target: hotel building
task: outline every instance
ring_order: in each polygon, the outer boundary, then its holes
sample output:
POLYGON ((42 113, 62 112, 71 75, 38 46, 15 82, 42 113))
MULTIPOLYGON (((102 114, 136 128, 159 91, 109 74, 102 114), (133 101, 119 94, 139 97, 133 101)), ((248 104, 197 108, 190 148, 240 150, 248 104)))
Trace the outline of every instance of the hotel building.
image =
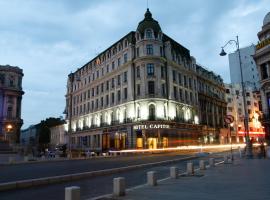
POLYGON ((266 139, 270 142, 270 12, 264 17, 262 29, 258 34, 259 42, 256 46, 256 51, 254 56, 260 76, 261 93, 262 109, 263 112, 262 123, 265 128, 266 135, 266 139))
POLYGON ((139 23, 136 31, 132 31, 73 73, 69 74, 67 83, 66 106, 66 119, 68 123, 68 128, 70 148, 88 148, 95 151, 104 151, 112 149, 118 150, 122 149, 161 148, 195 144, 201 143, 203 138, 202 125, 199 125, 199 110, 197 86, 197 71, 196 60, 190 55, 190 51, 175 41, 163 32, 158 22, 152 18, 151 12, 147 9, 144 19, 139 23))

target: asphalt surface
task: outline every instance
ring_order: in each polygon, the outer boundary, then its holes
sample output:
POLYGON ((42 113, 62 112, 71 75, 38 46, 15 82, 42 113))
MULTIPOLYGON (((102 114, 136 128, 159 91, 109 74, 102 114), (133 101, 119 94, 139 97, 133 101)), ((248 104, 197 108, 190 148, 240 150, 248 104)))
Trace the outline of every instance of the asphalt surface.
POLYGON ((100 158, 96 158, 84 160, 69 160, 53 162, 35 163, 28 164, 8 165, 0 165, 0 183, 29 179, 53 176, 65 175, 74 173, 78 173, 92 171, 115 168, 147 163, 156 162, 185 157, 188 155, 180 155, 174 152, 174 153, 154 154, 131 156, 120 157, 100 158))
MULTIPOLYGON (((134 170, 129 171, 110 175, 95 177, 67 183, 62 183, 44 186, 35 187, 26 189, 14 190, 10 191, 0 192, 0 200, 18 200, 16 199, 24 200, 34 199, 43 200, 52 200, 56 199, 59 200, 64 199, 64 188, 70 186, 77 186, 81 187, 81 199, 86 199, 112 193, 112 182, 113 178, 118 177, 126 177, 126 184, 127 188, 133 187, 139 185, 146 183, 146 171, 157 171, 158 175, 158 180, 169 176, 169 167, 173 166, 177 166, 182 172, 186 170, 186 163, 191 161, 181 161, 174 164, 155 166, 157 167, 150 167, 142 169, 134 170)), ((168 159, 168 155, 161 155, 157 156, 155 156, 134 159, 134 157, 132 158, 117 158, 116 162, 123 159, 125 160, 127 159, 131 162, 132 159, 134 160, 144 162, 148 159, 152 161, 155 160, 160 159, 164 156, 168 159)), ((198 159, 194 159, 193 162, 198 167, 198 159)), ((113 159, 110 161, 114 163, 113 159)), ((207 157, 202 159, 208 159, 207 157)), ((181 155, 183 157, 187 157, 182 155, 181 155)), ((171 159, 173 157, 169 157, 171 159)))

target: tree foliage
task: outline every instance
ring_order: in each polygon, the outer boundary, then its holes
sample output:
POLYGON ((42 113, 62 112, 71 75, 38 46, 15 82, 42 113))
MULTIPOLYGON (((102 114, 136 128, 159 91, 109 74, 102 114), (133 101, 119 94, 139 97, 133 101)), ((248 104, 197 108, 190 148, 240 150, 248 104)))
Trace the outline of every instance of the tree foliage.
POLYGON ((39 133, 39 144, 44 145, 46 145, 50 143, 50 128, 54 126, 60 125, 65 123, 65 121, 59 118, 54 118, 50 117, 52 118, 47 118, 46 120, 42 120, 38 125, 39 133))

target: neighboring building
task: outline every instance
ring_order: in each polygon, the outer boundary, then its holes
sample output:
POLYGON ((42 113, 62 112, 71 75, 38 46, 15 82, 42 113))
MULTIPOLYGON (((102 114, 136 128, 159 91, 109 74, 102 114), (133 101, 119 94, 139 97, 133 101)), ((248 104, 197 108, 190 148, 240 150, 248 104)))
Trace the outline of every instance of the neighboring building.
MULTIPOLYGON (((260 89, 259 76, 255 61, 254 60, 252 56, 255 54, 255 45, 251 44, 253 45, 243 48, 241 48, 240 51, 242 67, 243 76, 243 80, 246 86, 252 87, 254 91, 258 91, 260 89)), ((238 52, 236 50, 236 52, 229 54, 229 61, 230 73, 231 83, 234 84, 240 84, 241 80, 240 65, 238 52)))
POLYGON ((20 139, 20 144, 23 146, 36 146, 38 145, 39 137, 38 139, 39 133, 39 128, 38 124, 36 125, 32 125, 25 129, 21 130, 20 139))
POLYGON ((24 93, 22 90, 22 82, 23 72, 20 68, 7 65, 0 65, 0 140, 4 140, 11 144, 12 143, 19 142, 20 135, 20 131, 23 121, 21 118, 21 106, 22 96, 24 93))
POLYGON ((260 41, 256 46, 256 52, 254 56, 254 59, 256 62, 260 76, 261 92, 261 99, 262 103, 263 113, 264 114, 262 120, 263 126, 265 126, 266 136, 267 139, 270 140, 270 11, 265 17, 263 21, 262 31, 258 32, 258 37, 260 41))
POLYGON ((199 114, 197 84, 196 61, 190 55, 190 51, 163 33, 158 22, 152 18, 152 13, 147 9, 145 17, 139 24, 136 31, 132 31, 111 46, 92 60, 68 76, 66 100, 66 117, 68 125, 71 148, 88 148, 98 151, 113 149, 133 149, 148 148, 152 149, 202 143, 203 132, 202 127, 199 123, 199 114))
POLYGON ((210 143, 219 141, 220 128, 225 128, 224 121, 224 117, 226 114, 226 107, 225 92, 226 90, 224 85, 223 80, 220 76, 213 73, 213 72, 206 69, 199 65, 197 65, 197 71, 198 77, 197 75, 198 85, 198 93, 200 120, 200 124, 204 125, 203 130, 204 139, 204 143, 210 143))
POLYGON ((55 146, 59 145, 63 145, 68 143, 68 139, 67 135, 66 128, 65 129, 66 124, 60 124, 62 125, 58 125, 51 127, 50 128, 50 142, 51 146, 55 147, 55 146))
MULTIPOLYGON (((241 84, 226 84, 226 90, 227 110, 227 114, 234 116, 234 123, 230 124, 231 128, 231 138, 233 143, 239 143, 245 142, 245 137, 244 114, 245 116, 244 108, 244 104, 241 84)), ((246 100, 247 110, 249 117, 249 136, 259 142, 261 137, 264 140, 265 134, 264 128, 259 120, 262 114, 260 110, 261 106, 260 93, 256 91, 253 91, 253 87, 245 87, 246 95, 246 100)), ((222 139, 225 143, 229 141, 229 138, 225 138, 226 136, 222 139)), ((229 135, 226 137, 230 137, 229 135)))

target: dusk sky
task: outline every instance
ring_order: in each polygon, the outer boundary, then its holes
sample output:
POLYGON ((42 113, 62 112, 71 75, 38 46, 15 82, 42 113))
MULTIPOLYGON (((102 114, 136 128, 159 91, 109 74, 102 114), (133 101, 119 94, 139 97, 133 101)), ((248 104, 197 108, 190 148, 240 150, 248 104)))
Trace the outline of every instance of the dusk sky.
MULTIPOLYGON (((48 117, 60 117, 65 109, 65 99, 67 75, 83 65, 132 30, 135 31, 138 24, 143 18, 147 5, 146 0, 87 0, 76 1, 46 0, 0 0, 0 65, 8 64, 22 68, 24 72, 23 85, 24 94, 22 108, 22 117, 24 121, 23 129, 48 117)), ((258 42, 257 32, 261 30, 264 16, 270 11, 270 0, 229 0, 225 1, 215 0, 149 0, 149 7, 154 19, 158 20, 163 32, 190 50, 191 55, 195 57, 197 62, 218 74, 222 76, 225 82, 230 82, 229 74, 228 57, 219 57, 220 49, 228 40, 233 39, 239 34, 240 48, 258 42)), ((235 46, 228 46, 227 52, 235 51, 235 46)))

